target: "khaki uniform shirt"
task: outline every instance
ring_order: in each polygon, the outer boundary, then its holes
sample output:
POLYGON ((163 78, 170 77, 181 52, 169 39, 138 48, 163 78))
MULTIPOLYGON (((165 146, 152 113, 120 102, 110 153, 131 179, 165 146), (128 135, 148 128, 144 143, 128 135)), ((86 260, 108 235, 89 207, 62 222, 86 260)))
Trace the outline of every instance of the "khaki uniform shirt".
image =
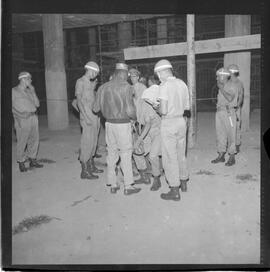
MULTIPOLYGON (((84 107, 87 114, 92 120, 96 120, 97 117, 92 111, 95 100, 95 91, 94 91, 96 83, 91 82, 85 75, 83 76, 77 80, 75 88, 75 95, 79 101, 79 98, 84 106, 84 107)), ((80 119, 83 120, 84 118, 82 114, 80 114, 80 119)))
POLYGON ((160 93, 159 98, 168 101, 168 112, 165 118, 171 118, 179 116, 183 116, 184 110, 190 110, 189 93, 188 88, 186 84, 181 80, 173 76, 170 77, 168 77, 166 81, 160 84, 160 93))
POLYGON ((36 110, 37 109, 33 100, 27 93, 25 90, 21 90, 17 87, 14 87, 12 90, 12 107, 14 107, 17 111, 22 112, 35 112, 36 110))
POLYGON ((228 81, 224 86, 224 91, 232 95, 234 95, 234 99, 230 102, 226 99, 224 95, 219 91, 218 93, 217 100, 217 107, 220 108, 224 108, 227 106, 231 108, 235 107, 237 106, 238 96, 238 89, 237 84, 235 84, 232 82, 228 81))

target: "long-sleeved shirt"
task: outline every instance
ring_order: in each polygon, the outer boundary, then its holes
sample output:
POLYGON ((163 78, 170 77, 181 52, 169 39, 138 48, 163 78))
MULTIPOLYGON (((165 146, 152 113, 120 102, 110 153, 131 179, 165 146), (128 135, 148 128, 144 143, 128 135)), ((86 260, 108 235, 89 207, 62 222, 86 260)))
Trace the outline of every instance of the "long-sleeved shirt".
POLYGON ((116 123, 128 123, 131 119, 136 120, 136 110, 133 99, 132 94, 133 96, 133 89, 131 85, 126 81, 119 78, 116 75, 112 80, 100 86, 97 92, 96 102, 95 102, 93 110, 96 112, 101 111, 103 115, 107 122, 116 123))

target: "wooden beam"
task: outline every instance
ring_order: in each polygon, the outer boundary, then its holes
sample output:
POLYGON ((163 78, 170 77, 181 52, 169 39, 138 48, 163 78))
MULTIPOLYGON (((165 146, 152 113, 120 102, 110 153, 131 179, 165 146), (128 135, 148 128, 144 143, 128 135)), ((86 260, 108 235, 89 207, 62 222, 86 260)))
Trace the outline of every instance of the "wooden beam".
MULTIPOLYGON (((256 34, 254 35, 248 35, 215 39, 205 40, 199 41, 195 41, 195 54, 201 54, 222 52, 241 51, 253 49, 257 49, 261 48, 261 34, 256 34)), ((186 42, 182 43, 174 43, 161 45, 157 45, 142 47, 133 47, 124 49, 125 60, 129 60, 151 58, 158 58, 174 56, 187 55, 187 43, 186 42)))
POLYGON ((191 118, 188 133, 188 145, 189 147, 193 147, 196 141, 197 136, 196 134, 197 130, 196 121, 197 120, 196 115, 197 110, 196 109, 196 76, 195 53, 195 44, 194 40, 195 32, 195 16, 192 14, 188 14, 187 17, 187 79, 188 87, 190 95, 191 113, 191 118))

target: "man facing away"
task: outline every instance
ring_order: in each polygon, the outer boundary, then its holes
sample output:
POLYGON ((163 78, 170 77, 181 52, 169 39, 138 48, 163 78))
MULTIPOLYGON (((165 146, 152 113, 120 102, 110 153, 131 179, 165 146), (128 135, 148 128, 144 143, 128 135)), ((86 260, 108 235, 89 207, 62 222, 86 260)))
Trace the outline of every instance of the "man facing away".
POLYGON ((80 147, 80 160, 82 169, 81 172, 81 179, 96 179, 100 176, 93 174, 96 173, 102 173, 103 171, 95 167, 93 156, 94 157, 96 149, 98 137, 97 128, 98 130, 98 118, 92 111, 95 100, 95 95, 94 90, 96 86, 96 81, 94 80, 97 76, 99 72, 99 66, 95 62, 91 61, 84 66, 85 70, 85 74, 77 80, 75 88, 75 95, 77 99, 77 105, 80 112, 80 124, 82 128, 82 131, 80 147))
POLYGON ((186 189, 186 184, 189 179, 189 175, 186 156, 185 152, 186 148, 186 132, 187 128, 186 121, 183 115, 185 111, 190 110, 189 93, 187 86, 183 81, 173 76, 171 63, 167 60, 159 60, 155 66, 154 71, 158 76, 161 82, 160 87, 160 104, 158 110, 162 117, 161 124, 161 138, 162 160, 165 176, 168 182, 170 189, 168 193, 161 194, 161 198, 165 200, 170 200, 179 201, 180 199, 179 187, 186 189))
POLYGON ((133 92, 132 86, 127 82, 128 76, 128 68, 126 64, 117 62, 114 74, 111 80, 100 86, 97 93, 97 99, 94 108, 95 112, 101 111, 106 120, 105 127, 105 134, 108 153, 107 158, 108 171, 107 174, 107 184, 111 186, 110 192, 114 194, 120 189, 120 185, 117 182, 117 178, 115 168, 120 156, 122 169, 124 177, 124 195, 130 195, 138 192, 142 189, 133 186, 134 183, 132 169, 132 163, 131 161, 133 148, 132 143, 132 132, 131 121, 136 119, 136 110, 132 96, 133 92))
POLYGON ((17 142, 17 161, 21 172, 26 172, 27 169, 24 163, 28 158, 30 162, 29 167, 41 168, 44 166, 37 162, 36 158, 38 150, 39 142, 39 137, 38 118, 36 112, 37 109, 40 105, 39 101, 35 92, 35 90, 31 83, 32 81, 32 77, 30 73, 26 72, 21 72, 18 77, 19 81, 18 85, 12 89, 12 110, 14 118, 14 124, 16 132, 17 142))

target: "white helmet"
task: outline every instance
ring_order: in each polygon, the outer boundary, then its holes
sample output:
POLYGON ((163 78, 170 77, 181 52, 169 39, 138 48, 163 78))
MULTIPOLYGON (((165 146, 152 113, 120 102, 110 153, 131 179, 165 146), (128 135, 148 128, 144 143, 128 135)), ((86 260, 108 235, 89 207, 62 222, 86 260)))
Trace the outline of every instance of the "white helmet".
POLYGON ((159 61, 155 64, 154 71, 155 72, 161 71, 167 69, 172 69, 172 65, 171 64, 168 60, 164 59, 163 59, 159 61))
POLYGON ((25 71, 21 72, 20 72, 18 76, 18 78, 19 80, 23 78, 28 78, 26 77, 31 78, 32 77, 30 73, 25 71))
POLYGON ((99 73, 100 70, 99 67, 97 63, 93 61, 89 61, 84 67, 84 68, 92 70, 98 73, 99 73))
POLYGON ((218 76, 219 75, 225 75, 230 76, 230 72, 225 68, 221 67, 223 68, 221 68, 216 71, 216 75, 218 76))
POLYGON ((238 72, 239 74, 239 67, 237 65, 233 64, 229 65, 227 69, 229 70, 229 72, 233 73, 237 73, 238 72))

